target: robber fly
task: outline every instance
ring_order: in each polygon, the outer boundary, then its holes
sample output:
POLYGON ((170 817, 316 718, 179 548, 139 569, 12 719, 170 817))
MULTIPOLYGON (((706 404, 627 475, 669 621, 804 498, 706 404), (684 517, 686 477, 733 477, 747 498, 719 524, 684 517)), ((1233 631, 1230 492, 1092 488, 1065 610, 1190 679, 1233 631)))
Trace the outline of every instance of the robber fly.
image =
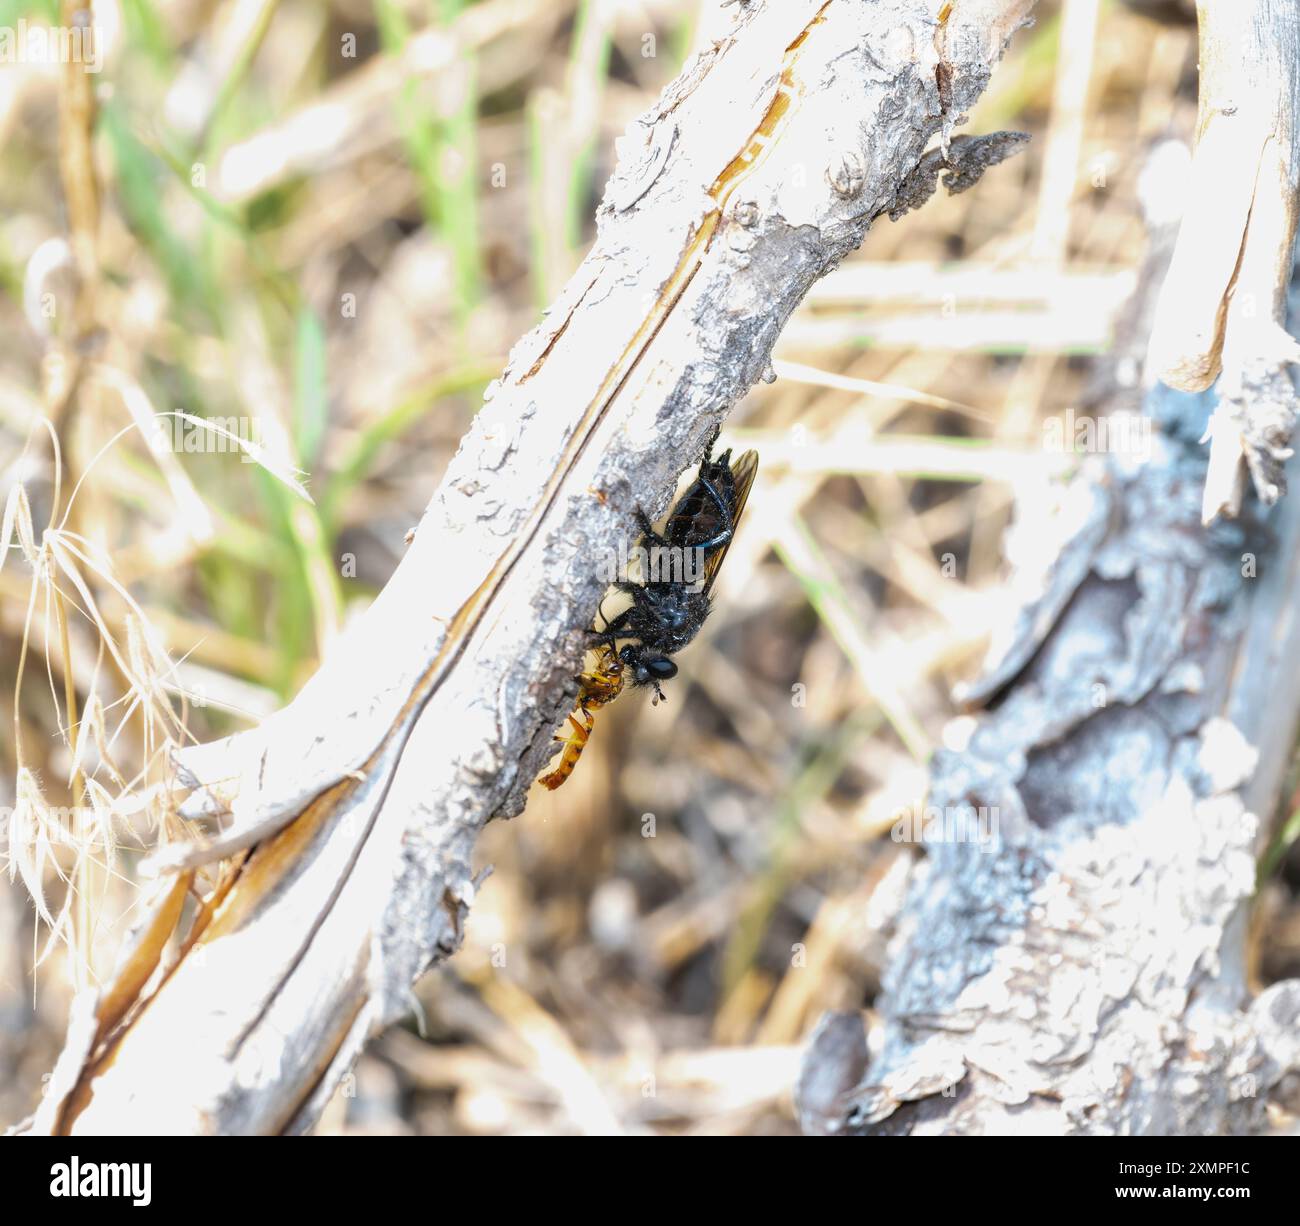
POLYGON ((573 731, 567 736, 557 735, 555 739, 562 742, 564 747, 559 763, 555 770, 541 776, 540 781, 549 790, 556 790, 566 781, 576 766, 594 727, 594 710, 611 702, 620 694, 624 683, 623 662, 610 646, 602 646, 599 650, 599 659, 594 670, 578 676, 579 690, 577 708, 568 718, 573 731))
POLYGON ((670 657, 693 640, 711 611, 711 589, 730 545, 757 473, 757 452, 747 451, 732 464, 730 448, 713 460, 712 449, 717 440, 716 432, 706 448, 695 480, 672 509, 660 534, 640 507, 637 512, 644 547, 663 550, 661 556, 684 555, 691 551, 700 564, 694 582, 687 582, 682 567, 666 578, 652 570, 649 582, 622 581, 617 587, 632 597, 632 604, 592 636, 612 653, 620 640, 632 640, 617 650, 617 657, 629 672, 633 686, 652 686, 656 704, 664 698, 661 683, 677 675, 678 667, 670 657))

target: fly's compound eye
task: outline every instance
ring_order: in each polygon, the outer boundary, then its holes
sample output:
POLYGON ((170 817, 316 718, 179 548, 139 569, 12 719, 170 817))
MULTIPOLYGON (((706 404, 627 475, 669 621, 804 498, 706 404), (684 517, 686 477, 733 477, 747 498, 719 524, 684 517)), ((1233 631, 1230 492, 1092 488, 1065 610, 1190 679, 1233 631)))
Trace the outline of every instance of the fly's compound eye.
POLYGON ((646 666, 653 676, 660 680, 666 680, 675 677, 678 672, 677 665, 670 659, 663 657, 646 660, 646 666))

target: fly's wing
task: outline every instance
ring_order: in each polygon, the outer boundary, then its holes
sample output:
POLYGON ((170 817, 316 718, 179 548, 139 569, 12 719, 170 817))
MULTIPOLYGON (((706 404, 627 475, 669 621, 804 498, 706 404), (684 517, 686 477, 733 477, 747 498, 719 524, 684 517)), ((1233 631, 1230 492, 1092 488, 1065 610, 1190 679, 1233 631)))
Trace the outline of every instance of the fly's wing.
POLYGON ((734 486, 734 496, 731 507, 733 537, 726 544, 711 553, 704 561, 703 589, 706 593, 711 590, 717 574, 734 538, 735 531, 741 519, 748 497, 756 476, 758 465, 758 456, 755 450, 748 450, 729 466, 734 486))
POLYGON ((664 538, 670 543, 682 547, 690 547, 695 539, 706 539, 717 530, 717 508, 704 489, 703 480, 707 478, 725 499, 731 496, 734 483, 729 463, 730 449, 713 461, 702 462, 697 477, 671 511, 663 529, 664 538), (705 527, 700 527, 701 517, 705 518, 705 527))

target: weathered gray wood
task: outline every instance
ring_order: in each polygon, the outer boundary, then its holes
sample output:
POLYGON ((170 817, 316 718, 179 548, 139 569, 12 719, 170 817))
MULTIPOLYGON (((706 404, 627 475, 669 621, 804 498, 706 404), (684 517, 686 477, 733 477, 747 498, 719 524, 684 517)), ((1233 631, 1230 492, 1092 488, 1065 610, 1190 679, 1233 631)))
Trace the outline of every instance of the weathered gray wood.
MULTIPOLYGON (((1300 981, 1276 985, 1252 1001, 1246 980, 1246 923, 1262 836, 1275 807, 1296 732, 1300 670, 1300 505, 1290 499, 1268 513, 1252 500, 1241 521, 1202 528, 1200 506, 1207 459, 1201 442, 1212 398, 1135 385, 1136 351, 1120 352, 1106 406, 1112 413, 1145 411, 1155 429, 1149 463, 1131 455, 1096 461, 1065 498, 1055 534, 1030 524, 1052 565, 1001 656, 963 697, 987 708, 963 751, 936 754, 929 802, 939 814, 979 835, 970 813, 981 808, 991 841, 933 841, 912 883, 884 986, 882 1044, 870 1067, 857 1017, 825 1018, 806 1058, 800 1093, 801 1118, 811 1132, 863 1134, 1215 1134, 1263 1129, 1269 1093, 1300 1063, 1300 981)), ((1173 235, 1160 232, 1130 335, 1140 353, 1173 235)))
MULTIPOLYGON (((958 0, 941 22, 932 0, 759 0, 735 6, 735 28, 696 59, 621 141, 619 166, 606 191, 596 245, 538 328, 521 341, 452 463, 392 581, 295 702, 255 731, 185 753, 178 767, 183 811, 225 827, 212 845, 166 849, 153 868, 175 874, 256 843, 201 933, 123 1021, 101 1009, 91 1057, 41 1114, 52 1131, 261 1133, 307 1128, 369 1034, 407 1012, 413 979, 456 949, 475 890, 469 863, 476 834, 490 818, 516 814, 566 709, 610 550, 631 533, 638 500, 655 512, 733 403, 767 370, 778 331, 811 284, 856 247, 875 217, 918 200, 915 172, 932 137, 948 142, 1033 0, 958 0)), ((146 933, 118 982, 134 982, 149 965, 146 933)), ((966 174, 997 158, 995 145, 967 146, 966 174)))

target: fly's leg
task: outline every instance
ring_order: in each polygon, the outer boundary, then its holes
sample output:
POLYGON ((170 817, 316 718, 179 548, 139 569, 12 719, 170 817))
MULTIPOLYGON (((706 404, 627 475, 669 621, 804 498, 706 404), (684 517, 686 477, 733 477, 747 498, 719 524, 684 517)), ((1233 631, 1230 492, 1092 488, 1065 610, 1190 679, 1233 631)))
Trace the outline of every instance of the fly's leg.
POLYGON ((638 505, 635 512, 637 524, 644 540, 661 547, 665 547, 667 543, 666 539, 656 531, 651 520, 642 507, 638 505))
POLYGON ((632 637, 635 633, 631 626, 629 618, 632 608, 624 610, 612 621, 605 617, 602 610, 600 615, 605 624, 604 628, 600 630, 593 629, 588 632, 593 643, 600 644, 612 650, 618 637, 632 637))

